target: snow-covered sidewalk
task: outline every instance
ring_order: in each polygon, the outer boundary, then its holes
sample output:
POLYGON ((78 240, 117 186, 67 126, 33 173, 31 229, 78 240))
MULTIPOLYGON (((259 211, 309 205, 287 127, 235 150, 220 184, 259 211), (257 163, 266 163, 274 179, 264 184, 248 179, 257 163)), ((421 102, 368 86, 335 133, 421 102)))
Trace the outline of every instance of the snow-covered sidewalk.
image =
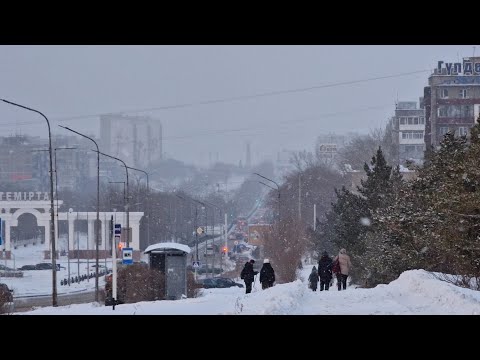
POLYGON ((201 297, 174 301, 145 302, 118 306, 114 309, 97 304, 81 304, 55 308, 47 307, 19 314, 81 314, 118 315, 122 314, 165 315, 183 314, 188 315, 215 314, 222 315, 266 315, 275 314, 279 315, 366 314, 480 314, 480 292, 461 288, 438 280, 431 274, 422 270, 414 270, 403 273, 398 279, 387 285, 381 285, 371 289, 356 289, 351 287, 344 291, 338 291, 335 286, 328 291, 314 292, 309 289, 305 280, 312 267, 307 265, 299 275, 299 279, 291 283, 276 285, 268 290, 262 290, 257 278, 252 294, 245 294, 245 288, 211 289, 203 289, 201 297))

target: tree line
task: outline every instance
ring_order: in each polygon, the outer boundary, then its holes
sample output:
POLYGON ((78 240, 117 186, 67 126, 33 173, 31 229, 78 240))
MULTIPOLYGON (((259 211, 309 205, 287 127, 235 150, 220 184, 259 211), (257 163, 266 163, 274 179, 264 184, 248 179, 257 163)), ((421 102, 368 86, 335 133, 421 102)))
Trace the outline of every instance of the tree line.
MULTIPOLYGON (((286 177, 281 188, 281 216, 272 227, 265 246, 271 253, 267 256, 278 257, 277 266, 289 270, 285 278, 293 278, 301 257, 309 251, 319 254, 325 250, 332 254, 345 247, 351 256, 354 267, 351 280, 363 287, 371 287, 393 281, 404 271, 412 269, 424 269, 432 272, 443 279, 459 285, 480 290, 480 119, 471 129, 470 136, 456 137, 451 133, 446 134, 438 149, 427 149, 424 164, 414 166, 416 177, 405 181, 399 166, 395 166, 388 148, 386 153, 380 142, 369 162, 364 162, 363 168, 364 178, 356 189, 346 184, 347 178, 341 168, 323 164, 316 161, 305 164, 286 177), (312 202, 317 204, 317 216, 314 232, 311 213, 312 202), (295 247, 303 250, 294 252, 295 247)), ((270 195, 270 206, 274 209, 276 195, 273 191, 270 195)))

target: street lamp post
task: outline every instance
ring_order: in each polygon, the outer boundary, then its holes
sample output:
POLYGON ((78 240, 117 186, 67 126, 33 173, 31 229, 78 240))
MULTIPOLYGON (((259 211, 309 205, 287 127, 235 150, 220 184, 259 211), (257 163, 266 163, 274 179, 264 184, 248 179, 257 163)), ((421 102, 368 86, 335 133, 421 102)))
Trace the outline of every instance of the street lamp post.
POLYGON ((149 198, 150 194, 149 181, 149 175, 146 171, 138 169, 132 167, 128 167, 126 168, 130 169, 144 173, 146 175, 147 183, 147 242, 149 246, 150 244, 150 202, 149 198))
POLYGON ((100 186, 99 184, 100 180, 99 163, 100 163, 99 158, 99 148, 97 142, 93 139, 88 136, 78 132, 68 127, 63 126, 59 125, 61 127, 76 134, 88 139, 92 141, 96 145, 97 151, 97 196, 96 217, 95 246, 95 258, 96 262, 95 279, 95 301, 98 302, 99 300, 99 286, 98 282, 99 272, 99 239, 100 227, 99 210, 100 194, 99 196, 100 189, 99 191, 100 186))
MULTIPOLYGON (((68 286, 70 286, 71 282, 70 262, 70 256, 69 252, 70 248, 70 224, 69 217, 71 213, 72 215, 73 209, 71 208, 70 207, 67 213, 68 232, 67 248, 69 249, 67 254, 68 278, 68 286)), ((73 243, 73 238, 72 241, 73 243)))
MULTIPOLYGON (((277 188, 276 190, 278 191, 278 217, 280 222, 281 218, 280 209, 281 209, 280 202, 281 195, 280 188, 279 184, 273 180, 266 177, 258 173, 254 173, 254 174, 263 178, 275 184, 277 188)), ((264 185, 268 186, 268 185, 262 182, 260 182, 264 185)))
MULTIPOLYGON (((213 209, 213 216, 212 220, 213 224, 213 231, 212 229, 213 236, 212 240, 213 246, 213 251, 212 270, 212 277, 214 277, 214 273, 215 257, 215 210, 216 208, 219 212, 220 218, 221 220, 221 215, 222 211, 218 206, 214 205, 214 204, 204 200, 206 204, 210 205, 213 209)), ((221 262, 220 260, 220 264, 221 266, 221 262)))
POLYGON ((57 278, 56 273, 57 269, 56 262, 56 255, 55 232, 54 200, 53 179, 53 169, 52 148, 51 133, 50 124, 48 118, 41 112, 37 110, 15 103, 8 101, 4 99, 0 99, 1 100, 6 103, 15 106, 40 114, 47 122, 49 139, 49 147, 50 181, 50 210, 51 220, 50 229, 52 264, 52 306, 56 307, 58 305, 57 298, 57 278))
MULTIPOLYGON (((59 213, 58 208, 58 200, 59 202, 58 195, 58 173, 56 151, 58 150, 77 149, 74 147, 63 147, 61 148, 55 148, 54 150, 55 182, 55 190, 56 200, 57 222, 57 227, 59 226, 58 223, 58 217, 59 213)), ((69 249, 70 251, 69 244, 69 238, 67 241, 67 251, 68 273, 68 284, 70 287, 70 262, 69 249)), ((67 224, 68 222, 68 212, 67 214, 67 224)), ((59 232, 58 228, 56 232, 59 232)))
MULTIPOLYGON (((257 181, 260 183, 265 186, 270 188, 276 191, 280 191, 271 186, 261 181, 257 181)), ((280 220, 280 204, 279 199, 277 200, 278 204, 278 217, 280 220)))
POLYGON ((124 165, 126 173, 126 204, 125 204, 127 219, 127 232, 126 236, 127 248, 129 247, 129 237, 130 233, 129 220, 129 182, 128 171, 128 167, 123 160, 104 153, 97 150, 98 154, 108 157, 121 162, 124 165))
POLYGON ((112 184, 115 183, 122 183, 123 185, 123 191, 124 207, 125 207, 126 194, 125 191, 125 182, 123 181, 116 181, 112 182, 108 182, 112 184))
MULTIPOLYGON (((208 214, 207 205, 203 202, 195 199, 187 195, 184 196, 186 196, 192 201, 202 205, 205 210, 206 222, 205 226, 207 229, 208 219, 208 214)), ((198 241, 197 232, 195 228, 196 238, 196 261, 198 261, 198 241)), ((197 220, 197 206, 195 206, 196 218, 197 220)), ((205 249, 206 251, 207 240, 205 242, 205 249)), ((205 231, 205 235, 207 235, 207 231, 205 231)), ((181 196, 177 195, 178 197, 182 198, 181 196)), ((196 229, 196 224, 195 227, 196 229)))
MULTIPOLYGON (((196 255, 195 258, 195 262, 198 264, 199 259, 198 254, 198 241, 197 222, 198 213, 197 209, 197 205, 195 203, 195 218, 194 223, 195 243, 195 251, 196 255)), ((178 197, 184 201, 186 201, 187 200, 183 197, 177 194, 174 194, 178 197)), ((195 281, 197 278, 197 268, 196 266, 194 267, 195 273, 195 281)))

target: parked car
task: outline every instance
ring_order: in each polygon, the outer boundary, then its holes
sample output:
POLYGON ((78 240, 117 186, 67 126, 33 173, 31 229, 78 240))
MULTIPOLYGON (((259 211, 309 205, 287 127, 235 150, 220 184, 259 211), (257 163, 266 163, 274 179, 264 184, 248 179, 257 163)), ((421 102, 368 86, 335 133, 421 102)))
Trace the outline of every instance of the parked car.
POLYGON ((219 286, 220 287, 226 288, 235 286, 241 288, 245 287, 244 286, 243 284, 234 282, 232 279, 228 278, 216 278, 217 283, 219 286))
POLYGON ((225 278, 207 278, 200 281, 200 282, 203 288, 225 288, 236 287, 243 288, 244 286, 243 284, 237 283, 232 280, 233 279, 225 278))
POLYGON ((36 265, 25 265, 21 267, 17 270, 23 270, 21 271, 28 270, 36 270, 36 265))
POLYGON ((14 308, 13 295, 13 290, 8 288, 7 284, 1 283, 0 284, 0 304, 1 306, 0 313, 8 313, 13 312, 14 308))
POLYGON ((35 267, 36 270, 51 270, 52 268, 52 264, 50 263, 38 263, 40 264, 36 264, 35 267))

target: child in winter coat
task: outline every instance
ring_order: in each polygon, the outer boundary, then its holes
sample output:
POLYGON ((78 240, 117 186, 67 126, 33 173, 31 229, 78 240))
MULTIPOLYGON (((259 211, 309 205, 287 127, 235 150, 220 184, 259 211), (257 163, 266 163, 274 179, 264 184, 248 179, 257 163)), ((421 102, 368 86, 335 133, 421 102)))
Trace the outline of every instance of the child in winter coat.
POLYGON ((315 266, 313 266, 312 271, 310 274, 308 279, 309 283, 309 288, 313 290, 311 291, 316 291, 319 278, 317 270, 315 266))

